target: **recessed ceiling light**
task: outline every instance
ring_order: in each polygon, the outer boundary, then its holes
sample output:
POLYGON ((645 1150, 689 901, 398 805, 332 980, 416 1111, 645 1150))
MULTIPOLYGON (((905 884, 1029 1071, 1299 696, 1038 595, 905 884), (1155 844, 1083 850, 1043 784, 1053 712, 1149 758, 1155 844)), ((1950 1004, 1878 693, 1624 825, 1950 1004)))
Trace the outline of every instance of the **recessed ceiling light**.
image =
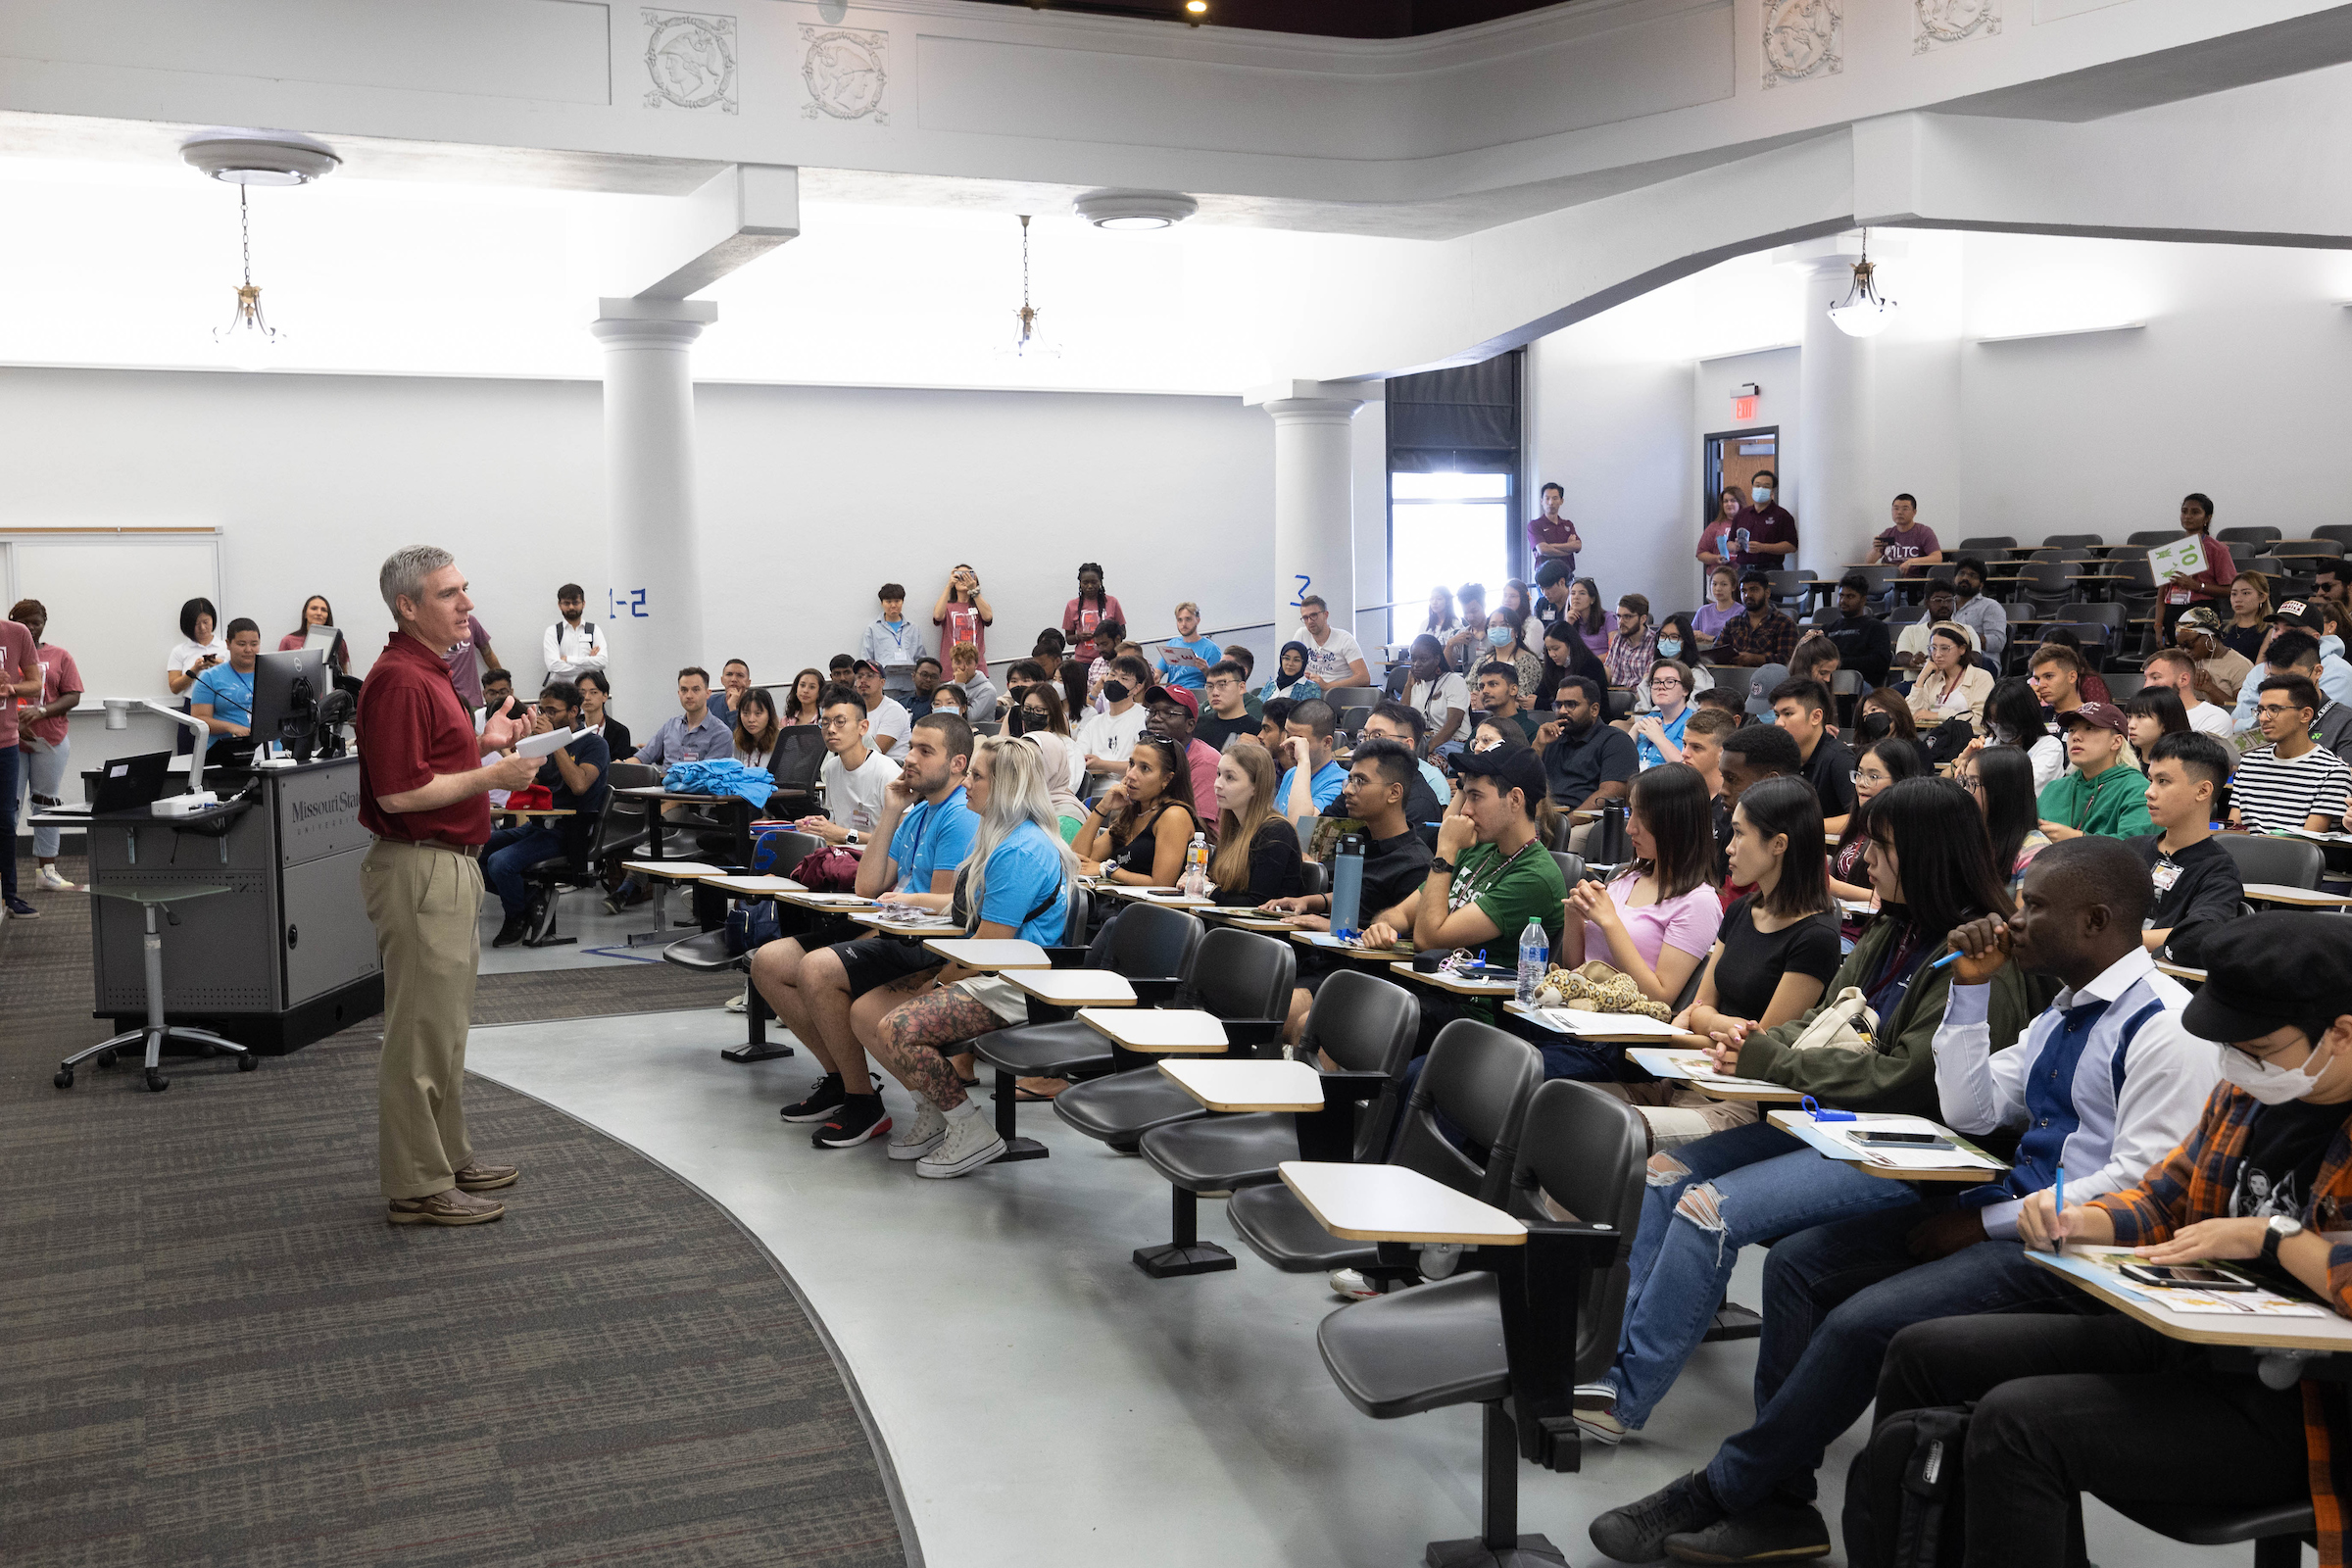
POLYGON ((1163 229, 1197 214, 1199 202, 1184 193, 1102 188, 1080 195, 1073 204, 1077 216, 1101 229, 1163 229))
POLYGON ((1190 14, 1197 16, 1205 15, 1209 9, 1206 0, 1187 0, 1184 9, 1190 14))
POLYGON ((217 180, 247 185, 287 186, 309 183, 338 169, 341 161, 325 144, 296 133, 224 130, 207 132, 181 145, 182 160, 217 180))

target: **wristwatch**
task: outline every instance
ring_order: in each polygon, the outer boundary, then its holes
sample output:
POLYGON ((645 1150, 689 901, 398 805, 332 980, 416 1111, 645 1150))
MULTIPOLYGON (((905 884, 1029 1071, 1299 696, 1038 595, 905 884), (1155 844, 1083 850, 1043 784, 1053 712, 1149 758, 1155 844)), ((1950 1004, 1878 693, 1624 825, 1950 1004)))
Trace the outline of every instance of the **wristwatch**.
POLYGON ((2279 1248, 2285 1240, 2302 1233, 2305 1228, 2299 1220, 2285 1215, 2277 1215, 2269 1219, 2260 1256, 2264 1262, 2275 1267, 2279 1265, 2279 1248))
POLYGON ((1444 874, 1450 877, 1456 874, 1457 866, 1453 862, 1441 858, 1433 858, 1429 866, 1429 873, 1434 874, 1444 874))

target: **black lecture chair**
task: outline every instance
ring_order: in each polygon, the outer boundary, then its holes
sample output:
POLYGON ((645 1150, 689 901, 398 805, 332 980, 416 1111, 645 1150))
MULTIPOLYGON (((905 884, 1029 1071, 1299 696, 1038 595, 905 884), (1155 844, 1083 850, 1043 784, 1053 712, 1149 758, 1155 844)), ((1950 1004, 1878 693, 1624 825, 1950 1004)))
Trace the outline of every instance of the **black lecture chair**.
POLYGON ((1339 1308, 1318 1325, 1317 1342, 1326 1368, 1348 1401, 1374 1419, 1391 1419, 1462 1403, 1483 1405, 1481 1519, 1477 1539, 1429 1543, 1425 1562, 1445 1565, 1565 1563, 1546 1537, 1518 1535, 1516 1463, 1522 1458, 1558 1473, 1581 1468, 1581 1439, 1573 1417, 1573 1387, 1604 1370, 1613 1356, 1628 1284, 1627 1262, 1644 1190, 1647 1141, 1641 1118, 1628 1104, 1588 1084, 1559 1079, 1541 1086, 1529 1107, 1504 1208, 1528 1227, 1525 1246, 1480 1248, 1450 1277, 1339 1308))
POLYGON ((2104 550, 2105 543, 2102 535, 2095 533, 2074 533, 2070 534, 2055 534, 2045 537, 2043 544, 2044 548, 2104 550))
POLYGON ((822 762, 826 755, 818 725, 792 725, 781 729, 769 762, 769 772, 777 781, 777 790, 761 809, 761 814, 771 818, 792 819, 811 814, 818 809, 818 786, 822 762))
POLYGON ((1818 579, 1818 573, 1811 569, 1766 571, 1772 602, 1786 611, 1800 608, 1808 591, 1806 585, 1818 579))
POLYGON ((1954 556, 1973 556, 1985 560, 1988 565, 2006 558, 2008 553, 2017 548, 2017 540, 2012 536, 1978 536, 1961 540, 1953 552, 1954 556))
MULTIPOLYGON (((1402 1165, 1486 1202, 1500 1203, 1507 1187, 1526 1104, 1542 1078, 1542 1061, 1533 1045, 1473 1019, 1456 1019, 1440 1031, 1402 1113, 1387 1163, 1402 1165), (1486 1152, 1483 1163, 1464 1153, 1439 1125, 1440 1116, 1486 1152)), ((1353 1266, 1384 1282, 1412 1272, 1401 1251, 1396 1264, 1387 1263, 1377 1246, 1339 1239, 1324 1229, 1287 1186, 1277 1184, 1237 1190, 1228 1202, 1228 1220, 1236 1234, 1264 1259, 1285 1272, 1318 1272, 1353 1266)))
POLYGON ((2308 1499, 2257 1508, 2211 1508, 2192 1503, 2145 1503, 2112 1504, 2117 1510, 2148 1530, 2184 1544, 2200 1545, 2230 1545, 2252 1540, 2255 1544, 2254 1568, 2296 1568, 2303 1562, 2302 1547, 2305 1541, 2315 1541, 2316 1518, 2308 1499))
POLYGON ((2247 525, 2215 530, 2213 537, 2218 541, 2225 543, 2240 542, 2267 545, 2285 536, 2279 527, 2265 525, 2247 525))
POLYGON ((2146 547, 2171 543, 2183 536, 2178 528, 2134 531, 2127 536, 2127 545, 2146 547))
POLYGON ((2307 531, 2315 539, 2332 540, 2352 547, 2352 525, 2336 524, 2313 527, 2307 531))
MULTIPOLYGON (((1066 1009, 1048 1008, 1032 1000, 1032 1022, 981 1035, 971 1044, 976 1060, 996 1070, 996 1128, 1007 1145, 1006 1158, 1044 1158, 1050 1153, 1041 1143, 1017 1136, 1016 1080, 1021 1077, 1074 1078, 1112 1070, 1113 1043, 1066 1009)), ((1192 968, 1203 939, 1203 923, 1184 909, 1135 902, 1117 917, 1101 966, 1126 978, 1142 1005, 1156 1005, 1173 998, 1192 968)))
POLYGON ((524 945, 532 947, 569 945, 578 939, 555 935, 561 896, 566 890, 594 887, 605 870, 647 840, 646 809, 642 803, 625 800, 608 790, 605 804, 585 841, 585 851, 577 857, 569 853, 545 859, 526 868, 522 879, 534 891, 524 945))
POLYGON ((2317 891, 2327 862, 2319 845, 2307 840, 2232 833, 2224 833, 2214 838, 2234 860, 2242 884, 2267 883, 2317 891))
POLYGON ((1301 895, 1322 895, 1328 893, 1330 888, 1330 869, 1322 862, 1310 859, 1301 859, 1301 895))
MULTIPOLYGON (((753 949, 739 955, 730 951, 730 933, 723 925, 682 939, 663 948, 662 960, 693 970, 712 972, 733 968, 744 972, 744 994, 747 1034, 745 1045, 721 1050, 723 1059, 744 1064, 795 1055, 793 1047, 766 1040, 765 1023, 774 1016, 749 977, 753 949)), ((780 835, 778 861, 789 866, 825 846, 815 835, 795 832, 780 835)))
MULTIPOLYGON (((1185 989, 1197 1006, 1222 1021, 1230 1056, 1276 1057, 1297 979, 1297 948, 1291 943, 1262 934, 1228 927, 1208 932, 1196 952, 1185 989)), ((1072 1085, 1053 1101, 1054 1114, 1072 1128, 1123 1152, 1135 1152, 1144 1134, 1156 1127, 1207 1114, 1200 1102, 1157 1069, 1154 1058, 1112 1045, 1112 1074, 1072 1085)))
POLYGON ((1330 973, 1318 989, 1295 1057, 1312 1064, 1319 1050, 1338 1066, 1321 1074, 1326 1106, 1320 1113, 1257 1112, 1209 1115, 1155 1127, 1143 1136, 1138 1152, 1171 1183, 1172 1240, 1164 1245, 1134 1250, 1133 1261, 1153 1278, 1232 1269, 1235 1260, 1225 1249, 1197 1240, 1197 1200, 1201 1193, 1227 1193, 1279 1181, 1277 1167, 1282 1160, 1377 1161, 1393 1130, 1419 1024, 1419 1000, 1409 989, 1357 969, 1330 973))

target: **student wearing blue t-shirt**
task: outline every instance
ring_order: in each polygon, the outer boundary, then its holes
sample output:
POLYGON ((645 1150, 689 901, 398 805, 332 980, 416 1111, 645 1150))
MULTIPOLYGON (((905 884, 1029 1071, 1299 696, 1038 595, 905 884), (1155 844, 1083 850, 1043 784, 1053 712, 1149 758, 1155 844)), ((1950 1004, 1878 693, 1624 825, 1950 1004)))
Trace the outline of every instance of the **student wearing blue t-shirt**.
POLYGON ((257 622, 241 616, 228 624, 225 637, 229 650, 229 662, 207 668, 195 681, 188 692, 192 715, 206 720, 212 737, 206 760, 208 766, 249 756, 252 749, 251 729, 256 668, 262 637, 257 622))
POLYGON ((1333 758, 1336 747, 1336 715, 1330 705, 1317 698, 1294 706, 1285 722, 1286 741, 1277 759, 1286 765, 1276 789, 1277 809, 1296 826, 1308 817, 1317 816, 1338 799, 1348 776, 1333 758))
MULTIPOLYGON (((878 935, 833 944, 803 956, 789 984, 767 994, 780 1019, 808 1047, 825 1070, 810 1097, 782 1109, 787 1122, 820 1122, 810 1141, 817 1148, 848 1148, 891 1131, 851 1017, 855 1003, 878 991, 901 997, 942 962, 915 940, 878 935)), ((863 897, 933 912, 949 908, 959 865, 969 853, 980 822, 965 794, 974 734, 961 716, 939 711, 913 721, 899 774, 887 784, 879 818, 859 862, 854 890, 863 897)))
POLYGON ((1213 641, 1198 635, 1200 619, 1198 604, 1188 601, 1175 606, 1174 615, 1179 635, 1164 644, 1156 666, 1162 684, 1187 688, 1197 694, 1204 692, 1207 667, 1222 659, 1222 651, 1213 641))
MULTIPOLYGON (((915 1160, 918 1177, 957 1177, 1001 1157, 1005 1146, 977 1102, 970 1100, 951 1056, 976 1036, 1026 1020, 1025 1002, 1016 990, 998 978, 949 964, 910 1001, 882 993, 860 1000, 854 1010, 860 1040, 917 1099, 915 1125, 891 1143, 890 1157, 915 1160)), ((1019 939, 1046 945, 1061 941, 1077 859, 1061 840, 1041 755, 1032 744, 1009 736, 982 740, 970 768, 969 800, 982 820, 964 866, 960 905, 967 933, 982 939, 1019 939)))
POLYGON ((1630 721, 1642 767, 1645 770, 1672 761, 1684 761, 1682 747, 1690 716, 1692 676, 1689 667, 1678 661, 1661 660, 1654 662, 1647 677, 1654 711, 1639 714, 1630 721))

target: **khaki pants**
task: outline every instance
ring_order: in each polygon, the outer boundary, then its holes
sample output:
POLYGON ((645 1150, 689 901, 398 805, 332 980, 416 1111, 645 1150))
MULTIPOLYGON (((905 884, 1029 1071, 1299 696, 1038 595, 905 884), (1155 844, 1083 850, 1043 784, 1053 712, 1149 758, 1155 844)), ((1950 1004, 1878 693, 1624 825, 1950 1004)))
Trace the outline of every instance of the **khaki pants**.
POLYGON ((477 976, 483 877, 479 861, 444 849, 378 839, 363 861, 363 895, 376 937, 385 978, 384 1039, 379 1066, 379 1161, 383 1191, 391 1200, 426 1197, 455 1187, 454 1173, 472 1160, 461 1102, 466 1044, 477 976))

